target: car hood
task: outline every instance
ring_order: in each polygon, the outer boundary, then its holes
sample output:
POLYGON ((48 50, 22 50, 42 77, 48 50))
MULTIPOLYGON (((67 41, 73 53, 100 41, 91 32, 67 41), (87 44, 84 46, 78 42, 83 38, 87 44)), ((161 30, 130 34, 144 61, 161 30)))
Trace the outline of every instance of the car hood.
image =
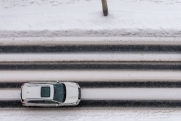
POLYGON ((76 85, 72 84, 65 84, 66 86, 66 99, 64 103, 76 103, 78 99, 78 87, 76 85))

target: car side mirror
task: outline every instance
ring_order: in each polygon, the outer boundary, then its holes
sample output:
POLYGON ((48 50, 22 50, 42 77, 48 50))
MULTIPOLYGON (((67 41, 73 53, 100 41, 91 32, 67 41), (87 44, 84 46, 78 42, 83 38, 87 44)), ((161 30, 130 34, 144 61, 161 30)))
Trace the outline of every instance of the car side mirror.
POLYGON ((59 83, 58 79, 56 82, 59 83))

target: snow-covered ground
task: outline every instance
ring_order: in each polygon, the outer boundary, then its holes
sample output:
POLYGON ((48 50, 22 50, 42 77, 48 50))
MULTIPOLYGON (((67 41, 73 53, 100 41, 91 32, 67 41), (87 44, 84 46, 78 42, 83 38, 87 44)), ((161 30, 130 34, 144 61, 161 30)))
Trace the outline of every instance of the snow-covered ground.
POLYGON ((54 121, 103 121, 131 121, 177 121, 175 120, 180 121, 181 117, 181 109, 179 108, 172 108, 174 109, 166 108, 162 108, 164 109, 158 108, 134 108, 136 109, 130 108, 123 108, 119 107, 117 108, 73 108, 47 109, 0 109, 0 120, 3 121, 54 121))
POLYGON ((69 36, 89 37, 102 36, 100 37, 113 36, 149 37, 181 37, 181 0, 108 0, 109 13, 108 17, 104 17, 102 14, 101 0, 0 0, 0 38, 9 37, 71 37, 69 36))

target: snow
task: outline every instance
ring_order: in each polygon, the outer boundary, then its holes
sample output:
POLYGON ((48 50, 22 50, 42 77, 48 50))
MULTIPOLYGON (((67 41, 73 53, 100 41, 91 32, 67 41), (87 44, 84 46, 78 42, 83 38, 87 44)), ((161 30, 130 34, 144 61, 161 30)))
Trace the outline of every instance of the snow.
POLYGON ((12 88, 10 89, 0 89, 0 100, 20 100, 20 89, 13 88, 15 89, 12 88))
POLYGON ((177 95, 180 95, 181 89, 177 88, 84 88, 82 89, 81 90, 81 100, 148 100, 146 101, 153 100, 173 100, 181 100, 181 97, 177 95))
POLYGON ((87 53, 84 52, 80 53, 27 53, 22 53, 14 54, 10 53, 6 54, 0 54, 1 58, 0 57, 0 62, 12 62, 10 63, 17 62, 106 62, 104 61, 111 62, 136 62, 140 61, 145 62, 153 61, 160 62, 164 62, 168 61, 177 62, 181 61, 181 57, 179 53, 154 53, 148 52, 150 53, 143 52, 137 53, 133 52, 111 52, 103 53, 99 52, 97 53, 91 52, 93 53, 87 53))
POLYGON ((13 38, 15 37, 10 37, 8 38, 0 38, 0 46, 15 46, 19 45, 22 46, 41 45, 45 46, 62 45, 174 45, 181 45, 181 43, 180 38, 172 37, 132 37, 52 37, 19 37, 13 38))
POLYGON ((99 121, 118 121, 122 120, 127 121, 164 121, 179 121, 181 118, 181 109, 179 108, 162 108, 164 109, 158 108, 130 108, 124 108, 119 107, 115 108, 72 108, 48 109, 30 109, 32 108, 26 109, 17 109, 19 108, 13 109, 0 109, 0 120, 3 121, 30 121, 34 120, 35 121, 61 121, 59 120, 68 121, 99 121))
POLYGON ((108 0, 109 13, 108 17, 104 17, 102 14, 101 0, 0 0, 0 38, 9 37, 75 37, 101 37, 114 36, 121 37, 119 36, 138 37, 181 37, 181 32, 180 30, 181 26, 181 0, 108 0))
MULTIPOLYGON (((181 90, 180 88, 81 88, 81 100, 122 100, 120 101, 127 100, 146 100, 148 101, 153 100, 157 100, 161 101, 166 100, 174 100, 176 101, 181 100, 180 94, 181 90), (160 96, 161 95, 163 96, 160 96)), ((0 100, 20 100, 20 89, 0 89, 0 100)), ((35 95, 34 96, 35 98, 35 95)))
MULTIPOLYGON (((39 45, 46 38, 47 42, 49 38, 62 37, 132 37, 134 42, 134 37, 149 37, 143 39, 143 41, 150 40, 150 37, 162 37, 168 39, 167 37, 177 38, 178 42, 181 36, 181 0, 108 0, 109 13, 108 17, 104 17, 102 14, 101 0, 0 0, 0 38, 5 41, 0 41, 0 44, 6 44, 6 40, 3 38, 11 38, 10 40, 17 40, 13 37, 23 38, 20 40, 26 40, 31 41, 33 37, 42 37, 39 42, 39 45)), ((20 109, 16 108, 14 109, 0 108, 0 121, 15 121, 13 120, 23 121, 35 120, 40 121, 42 120, 47 121, 53 120, 54 121, 64 120, 73 121, 82 121, 86 120, 97 121, 112 120, 116 121, 120 120, 139 121, 151 121, 155 120, 157 121, 162 120, 166 121, 181 120, 181 108, 175 108, 170 109, 166 108, 123 108, 119 107, 115 108, 73 108, 47 109, 20 109)), ((44 71, 40 70, 36 71, 5 71, 1 70, 0 73, 1 81, 27 81, 48 80, 56 80, 56 79, 72 81, 72 77, 76 81, 98 81, 96 80, 110 81, 110 79, 119 80, 136 81, 140 80, 153 81, 180 81, 180 71, 116 71, 112 70, 106 71, 82 71, 84 70, 76 71, 44 71)), ((0 93, 5 92, 11 94, 15 94, 3 89, 0 93)), ((176 55, 176 59, 180 61, 180 56, 176 55)), ((19 95, 11 95, 15 97, 19 95)), ((25 43, 28 41, 22 41, 25 43)), ((9 42, 10 45, 12 41, 9 42)))
POLYGON ((181 78, 181 71, 177 71, 169 70, 171 71, 157 70, 158 71, 152 70, 126 70, 8 70, 0 70, 0 82, 22 82, 41 81, 48 81, 46 80, 53 81, 57 80, 62 81, 71 81, 88 82, 92 81, 101 82, 108 82, 112 81, 125 82, 150 82, 148 81, 157 82, 166 82, 168 81, 179 82, 181 78))

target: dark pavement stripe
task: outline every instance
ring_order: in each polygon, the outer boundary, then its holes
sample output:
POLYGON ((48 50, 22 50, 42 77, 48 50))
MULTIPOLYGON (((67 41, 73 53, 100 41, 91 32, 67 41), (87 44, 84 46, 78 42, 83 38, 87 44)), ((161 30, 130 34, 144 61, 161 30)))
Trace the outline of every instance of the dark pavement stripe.
POLYGON ((158 63, 146 63, 142 62, 135 63, 131 62, 129 63, 119 62, 105 63, 107 62, 100 63, 96 62, 98 63, 73 63, 69 62, 71 63, 49 63, 45 64, 41 63, 18 63, 13 64, 9 63, 10 64, 4 63, 0 63, 0 70, 76 70, 80 69, 85 70, 102 69, 107 70, 116 70, 120 69, 124 70, 128 69, 133 70, 181 70, 181 63, 158 63))
POLYGON ((20 100, 9 101, 3 100, 4 101, 0 100, 0 106, 1 108, 5 108, 12 107, 12 108, 17 107, 22 107, 22 105, 20 101, 20 100))
MULTIPOLYGON (((131 87, 136 88, 181 88, 181 82, 118 82, 114 81, 106 82, 95 82, 89 81, 91 82, 75 82, 79 84, 81 88, 127 88, 131 87)), ((0 88, 20 88, 23 82, 0 82, 0 88)), ((71 81, 74 82, 76 81, 71 81)))
POLYGON ((105 46, 97 45, 80 45, 76 46, 0 46, 0 53, 48 53, 65 52, 181 52, 181 46, 170 46, 150 45, 103 45, 105 46))
MULTIPOLYGON (((57 107, 53 107, 54 108, 61 108, 65 107, 69 108, 84 107, 162 107, 166 108, 173 107, 171 108, 176 107, 181 107, 181 101, 129 101, 113 100, 108 100, 110 101, 102 100, 82 100, 78 106, 69 106, 57 107)), ((0 107, 3 108, 46 108, 48 107, 28 107, 22 106, 20 101, 16 100, 17 101, 0 101, 0 107)), ((52 108, 52 107, 51 107, 48 108, 52 108)))
POLYGON ((181 101, 122 101, 116 100, 118 101, 112 100, 107 101, 103 100, 96 101, 92 100, 83 100, 85 101, 81 101, 79 105, 79 107, 181 107, 181 101))
POLYGON ((181 82, 115 82, 112 81, 108 82, 78 82, 78 84, 79 84, 81 88, 120 88, 118 87, 123 88, 127 88, 131 87, 136 88, 158 88, 156 87, 161 88, 180 88, 181 86, 181 82))
POLYGON ((20 88, 23 82, 0 82, 0 88, 20 88))

